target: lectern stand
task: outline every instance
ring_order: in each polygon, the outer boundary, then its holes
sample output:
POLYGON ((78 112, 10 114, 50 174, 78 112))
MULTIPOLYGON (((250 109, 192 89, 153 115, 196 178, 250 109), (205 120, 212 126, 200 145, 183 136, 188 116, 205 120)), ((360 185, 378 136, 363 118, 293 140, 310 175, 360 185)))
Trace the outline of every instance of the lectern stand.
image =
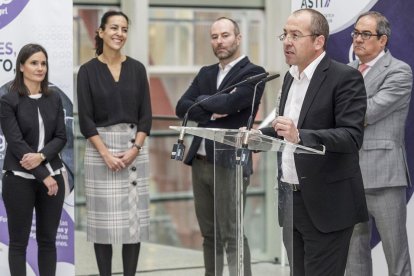
MULTIPOLYGON (((245 202, 245 190, 251 172, 251 154, 246 155, 250 160, 241 160, 246 162, 240 162, 240 154, 241 150, 253 152, 278 152, 289 151, 293 153, 308 154, 324 154, 324 152, 319 150, 298 145, 250 131, 243 131, 235 129, 222 129, 190 127, 181 127, 171 126, 170 128, 181 132, 183 128, 186 134, 197 136, 214 141, 214 185, 215 211, 214 215, 215 221, 215 251, 216 275, 245 276, 244 271, 245 259, 244 248, 247 244, 244 235, 243 218, 245 202), (223 271, 223 258, 226 257, 229 269, 223 271)), ((288 191, 284 191, 284 195, 289 198, 288 191)), ((277 171, 277 165, 274 163, 274 170, 277 171)), ((291 229, 291 227, 283 227, 287 229, 291 229)))

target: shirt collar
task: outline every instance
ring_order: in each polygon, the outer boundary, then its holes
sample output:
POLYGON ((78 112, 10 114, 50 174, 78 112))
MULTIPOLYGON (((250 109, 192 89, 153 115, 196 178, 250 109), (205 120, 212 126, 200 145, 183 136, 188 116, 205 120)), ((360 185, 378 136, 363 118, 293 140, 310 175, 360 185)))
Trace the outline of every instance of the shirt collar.
POLYGON ((366 63, 365 64, 369 66, 369 68, 375 65, 378 60, 383 56, 385 55, 385 51, 383 49, 374 59, 366 63))
POLYGON ((299 75, 299 70, 297 65, 293 65, 289 70, 290 74, 297 80, 299 80, 303 78, 305 75, 308 80, 310 80, 311 79, 317 67, 326 54, 325 50, 321 55, 320 55, 305 68, 303 72, 299 75))
POLYGON ((220 63, 218 63, 219 69, 219 70, 224 71, 229 70, 236 64, 245 57, 245 55, 241 55, 240 57, 236 59, 229 63, 223 68, 222 67, 220 63))

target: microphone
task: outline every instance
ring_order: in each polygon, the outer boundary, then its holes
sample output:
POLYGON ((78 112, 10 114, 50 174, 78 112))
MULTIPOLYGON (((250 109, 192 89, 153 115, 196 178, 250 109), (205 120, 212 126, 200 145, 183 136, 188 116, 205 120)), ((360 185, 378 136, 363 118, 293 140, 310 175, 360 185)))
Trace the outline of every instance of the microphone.
POLYGON ((251 112, 249 117, 248 122, 246 127, 247 131, 251 130, 251 128, 253 124, 253 120, 254 106, 257 87, 260 83, 265 83, 274 79, 278 78, 281 75, 279 74, 273 74, 275 75, 268 76, 264 78, 257 83, 254 88, 253 99, 251 108, 251 112))
POLYGON ((247 124, 242 143, 242 147, 236 150, 236 164, 239 165, 246 165, 248 161, 249 155, 248 145, 249 137, 249 131, 251 130, 253 123, 254 119, 253 117, 255 100, 257 88, 259 84, 268 82, 279 77, 281 75, 279 74, 275 74, 264 78, 257 83, 256 84, 254 88, 253 98, 252 102, 251 111, 247 124))
MULTIPOLYGON (((185 132, 184 128, 187 124, 189 112, 196 106, 200 105, 203 102, 213 97, 228 91, 236 87, 241 85, 259 80, 263 80, 263 79, 270 74, 268 72, 264 72, 256 75, 251 76, 242 81, 227 87, 207 97, 202 100, 191 105, 187 110, 183 118, 182 126, 179 137, 177 143, 173 145, 173 147, 170 158, 182 162, 185 150, 185 146, 183 143, 185 132)), ((255 89, 256 91, 256 86, 255 89)))

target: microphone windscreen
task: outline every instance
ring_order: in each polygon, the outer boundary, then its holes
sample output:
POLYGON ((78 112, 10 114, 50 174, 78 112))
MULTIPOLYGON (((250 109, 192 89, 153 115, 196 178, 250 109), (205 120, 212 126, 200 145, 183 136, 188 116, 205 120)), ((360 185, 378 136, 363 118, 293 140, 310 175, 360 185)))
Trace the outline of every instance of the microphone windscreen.
POLYGON ((276 75, 272 75, 267 77, 262 81, 265 82, 270 81, 279 77, 281 75, 279 74, 274 74, 276 75))
POLYGON ((246 79, 246 81, 250 82, 254 82, 253 81, 261 79, 265 77, 269 74, 268 72, 264 72, 264 73, 259 74, 252 76, 251 76, 246 79))

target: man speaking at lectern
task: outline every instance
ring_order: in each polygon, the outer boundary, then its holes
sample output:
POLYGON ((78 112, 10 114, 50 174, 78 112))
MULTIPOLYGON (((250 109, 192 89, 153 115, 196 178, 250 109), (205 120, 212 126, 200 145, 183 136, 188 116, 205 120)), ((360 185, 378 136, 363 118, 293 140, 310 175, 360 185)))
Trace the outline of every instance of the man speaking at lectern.
MULTIPOLYGON (((198 123, 198 127, 237 129, 246 125, 251 112, 251 108, 255 84, 259 81, 246 83, 224 93, 211 96, 219 91, 261 73, 265 77, 265 70, 249 61, 248 57, 241 55, 240 47, 241 37, 238 25, 234 20, 223 17, 212 23, 210 32, 212 50, 220 62, 201 69, 190 86, 178 102, 176 108, 177 117, 183 118, 188 111, 188 119, 198 123), (196 103, 200 103, 195 106, 189 112, 189 108, 196 103)), ((206 276, 215 275, 222 275, 223 267, 223 248, 226 252, 231 276, 237 275, 236 224, 236 203, 233 199, 236 192, 234 182, 228 179, 232 172, 235 165, 235 154, 230 150, 220 152, 220 157, 215 156, 213 141, 195 137, 194 138, 184 162, 192 167, 192 177, 195 208, 197 218, 203 238, 203 248, 206 276), (217 255, 215 259, 215 225, 217 230, 216 244, 217 255), (214 179, 219 180, 214 188, 214 179), (214 171, 214 160, 218 165, 214 171), (213 214, 216 208, 216 222, 213 214)), ((244 275, 251 275, 249 246, 246 237, 244 237, 244 275)), ((245 201, 245 193, 252 171, 251 162, 244 170, 243 184, 244 188, 244 203, 245 201)), ((256 114, 264 88, 264 83, 257 86, 253 119, 256 114)))
POLYGON ((263 134, 280 138, 291 143, 298 144, 308 147, 324 147, 326 151, 324 155, 308 154, 294 154, 285 150, 281 155, 279 170, 279 217, 283 230, 284 244, 287 250, 292 275, 299 276, 307 275, 340 276, 344 275, 350 239, 355 224, 368 219, 361 172, 358 162, 358 153, 363 141, 364 118, 367 104, 363 79, 358 70, 330 59, 325 52, 329 34, 329 26, 325 17, 317 11, 310 9, 302 9, 294 12, 287 20, 283 32, 279 37, 283 44, 286 63, 292 66, 284 77, 279 108, 279 115, 272 123, 272 127, 261 129, 263 134))

